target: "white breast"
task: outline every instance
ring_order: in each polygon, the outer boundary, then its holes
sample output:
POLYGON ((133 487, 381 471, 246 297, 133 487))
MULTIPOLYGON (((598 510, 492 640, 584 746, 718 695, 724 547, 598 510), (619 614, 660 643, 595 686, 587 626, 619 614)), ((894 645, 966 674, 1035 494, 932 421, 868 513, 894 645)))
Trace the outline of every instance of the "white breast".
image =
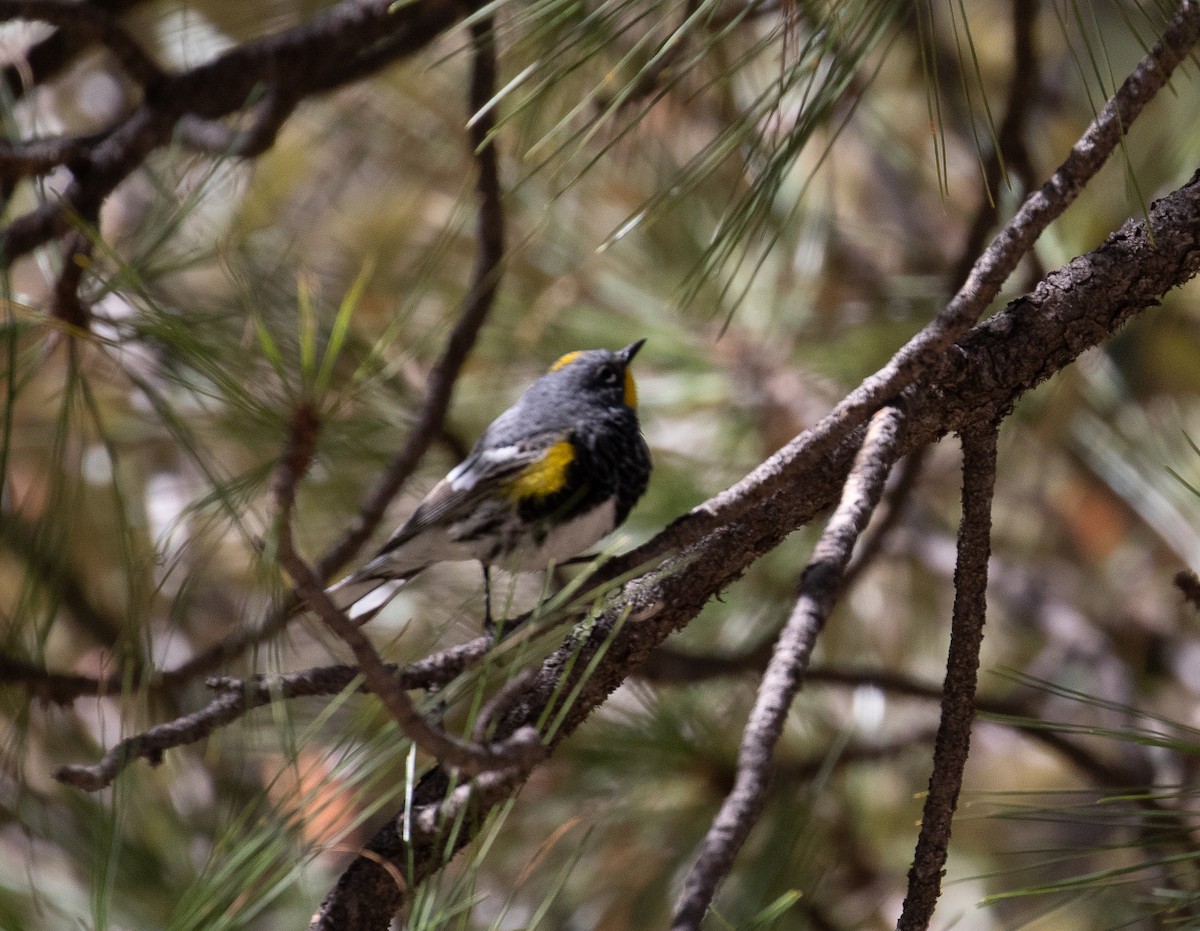
POLYGON ((525 571, 544 570, 551 562, 561 563, 582 553, 611 532, 615 526, 616 503, 614 498, 575 518, 550 530, 542 544, 535 549, 522 549, 516 556, 516 562, 510 567, 503 559, 499 564, 500 568, 511 568, 525 571))

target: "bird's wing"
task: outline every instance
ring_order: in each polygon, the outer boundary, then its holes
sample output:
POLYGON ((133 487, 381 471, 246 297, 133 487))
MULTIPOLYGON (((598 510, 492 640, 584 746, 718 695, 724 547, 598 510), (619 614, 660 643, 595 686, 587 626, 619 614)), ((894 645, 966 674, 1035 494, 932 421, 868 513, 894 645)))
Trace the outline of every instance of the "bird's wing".
POLYGON ((361 623, 373 617, 408 579, 425 568, 427 562, 397 563, 397 558, 405 545, 427 531, 444 528, 472 513, 481 501, 504 493, 504 486, 518 479, 527 469, 544 460, 554 447, 569 438, 569 431, 549 431, 500 447, 482 441, 473 453, 432 489, 409 519, 380 549, 373 558, 352 575, 327 590, 338 606, 346 610, 351 618, 361 623))
POLYGON ((524 438, 506 446, 477 449, 433 488, 406 522, 380 549, 377 558, 384 556, 430 528, 451 523, 471 513, 479 502, 496 494, 497 488, 513 480, 530 466, 542 460, 555 445, 568 438, 567 431, 551 431, 524 438))

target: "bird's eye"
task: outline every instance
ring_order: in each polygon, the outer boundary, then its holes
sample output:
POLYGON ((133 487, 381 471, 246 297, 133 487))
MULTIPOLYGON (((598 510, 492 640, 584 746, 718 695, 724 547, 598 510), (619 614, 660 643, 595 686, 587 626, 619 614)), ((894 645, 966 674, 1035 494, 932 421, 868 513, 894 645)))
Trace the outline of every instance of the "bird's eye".
POLYGON ((614 386, 620 383, 620 375, 616 368, 610 365, 605 365, 598 370, 597 375, 597 380, 599 384, 606 386, 614 386))

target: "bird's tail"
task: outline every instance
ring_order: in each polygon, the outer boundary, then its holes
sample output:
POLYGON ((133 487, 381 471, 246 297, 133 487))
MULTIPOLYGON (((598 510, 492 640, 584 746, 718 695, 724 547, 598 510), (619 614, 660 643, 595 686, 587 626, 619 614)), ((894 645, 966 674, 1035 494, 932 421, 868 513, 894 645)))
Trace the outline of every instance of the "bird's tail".
POLYGON ((357 624, 363 624, 372 619, 421 569, 417 568, 402 577, 382 577, 359 574, 351 575, 329 587, 326 591, 335 605, 357 624))

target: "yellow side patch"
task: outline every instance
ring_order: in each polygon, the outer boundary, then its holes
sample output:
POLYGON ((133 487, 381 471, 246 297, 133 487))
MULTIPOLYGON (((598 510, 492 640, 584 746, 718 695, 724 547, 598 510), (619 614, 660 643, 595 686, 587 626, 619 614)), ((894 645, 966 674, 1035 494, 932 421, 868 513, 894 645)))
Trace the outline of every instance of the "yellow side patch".
POLYGON ((636 409, 638 400, 637 390, 635 381, 628 367, 624 371, 624 401, 626 405, 632 409, 636 409))
POLYGON ((568 469, 575 457, 574 447, 569 440, 562 440, 549 447, 540 459, 523 469, 510 484, 508 494, 511 499, 520 500, 532 497, 545 498, 561 490, 566 485, 568 469))

